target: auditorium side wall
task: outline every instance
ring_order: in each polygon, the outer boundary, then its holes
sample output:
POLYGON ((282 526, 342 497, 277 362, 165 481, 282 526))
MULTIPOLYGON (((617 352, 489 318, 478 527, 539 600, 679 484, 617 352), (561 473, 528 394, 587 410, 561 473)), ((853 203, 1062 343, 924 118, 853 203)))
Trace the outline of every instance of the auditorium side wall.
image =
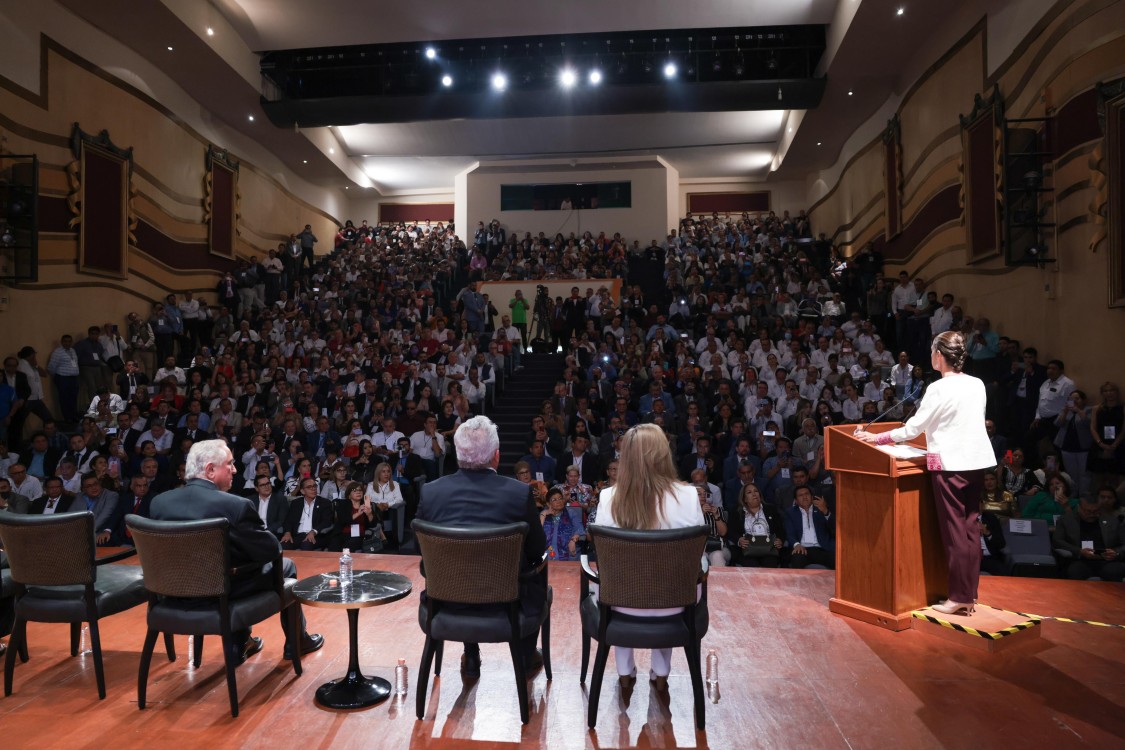
POLYGON ((850 255, 871 241, 884 252, 888 277, 904 270, 927 279, 939 293, 951 292, 968 316, 989 316, 998 332, 1039 348, 1041 359, 1061 357, 1080 386, 1096 397, 1098 384, 1125 374, 1125 308, 1110 306, 1108 282, 1109 242, 1091 243, 1100 227, 1092 208, 1101 178, 1091 170, 1092 155, 1105 144, 1098 120, 1096 84, 1125 76, 1125 3, 1084 0, 1056 3, 1006 58, 988 65, 988 19, 980 19, 905 92, 897 109, 901 137, 901 234, 888 239, 882 135, 841 159, 846 162, 838 180, 827 189, 814 183, 825 174, 809 176, 808 185, 824 196, 811 206, 812 225, 832 238, 850 255), (971 262, 962 214, 966 197, 962 188, 963 152, 960 116, 972 113, 975 96, 987 97, 998 91, 1008 118, 1055 116, 1058 130, 1054 160, 1045 176, 1053 186, 1055 232, 1047 237, 1055 262, 1044 268, 1007 266, 999 255, 971 262))

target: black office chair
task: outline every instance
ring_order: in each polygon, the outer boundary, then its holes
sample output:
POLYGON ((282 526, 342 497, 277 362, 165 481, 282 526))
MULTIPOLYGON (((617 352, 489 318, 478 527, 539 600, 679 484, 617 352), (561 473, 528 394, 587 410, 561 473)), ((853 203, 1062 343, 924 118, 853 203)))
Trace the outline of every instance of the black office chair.
POLYGON ((17 651, 22 661, 27 662, 27 621, 71 624, 71 656, 78 654, 82 622, 88 622, 99 698, 104 700, 106 693, 99 626, 100 619, 126 610, 145 602, 142 574, 140 567, 107 564, 134 555, 133 549, 97 559, 93 513, 86 511, 78 513, 32 515, 0 514, 0 541, 7 555, 15 600, 15 619, 5 663, 4 696, 11 695, 17 651))
POLYGON ((272 561, 273 587, 269 590, 252 592, 242 596, 231 597, 231 578, 263 568, 267 563, 255 561, 232 569, 229 557, 229 521, 223 518, 179 522, 157 521, 130 514, 124 519, 134 541, 144 572, 144 587, 148 592, 148 627, 141 658, 138 680, 138 702, 140 710, 146 707, 147 677, 158 633, 190 635, 194 637, 193 665, 200 667, 204 635, 221 636, 232 718, 239 714, 232 632, 246 629, 290 607, 288 626, 294 672, 299 676, 302 672, 300 650, 302 628, 299 608, 290 592, 296 580, 283 578, 281 553, 272 561))
POLYGON ((588 706, 588 727, 595 728, 601 687, 610 646, 641 648, 684 648, 692 681, 697 728, 702 731, 705 726, 705 708, 700 651, 709 623, 706 585, 708 568, 704 552, 708 535, 708 527, 692 527, 668 530, 629 530, 592 525, 586 529, 598 552, 598 571, 592 568, 586 555, 581 558, 583 578, 600 586, 597 595, 582 595, 579 605, 583 632, 581 682, 585 681, 591 638, 598 642, 588 706), (637 616, 613 611, 613 607, 644 609, 684 608, 683 613, 656 617, 637 616))
MULTIPOLYGON (((16 588, 10 574, 6 555, 0 549, 0 638, 10 635, 14 624, 14 602, 16 588)), ((26 643, 21 654, 21 658, 25 663, 28 659, 26 648, 26 643)))
POLYGON ((522 639, 541 627, 544 670, 548 680, 552 679, 550 656, 550 612, 553 595, 549 585, 544 608, 538 617, 528 618, 520 611, 520 581, 546 574, 546 554, 536 568, 521 573, 524 541, 529 529, 526 522, 486 527, 450 527, 415 519, 413 526, 422 558, 422 571, 426 581, 426 591, 419 608, 419 624, 426 637, 416 692, 416 710, 419 721, 424 717, 430 667, 433 660, 435 675, 440 675, 445 641, 480 643, 508 643, 512 657, 522 723, 528 723, 529 715, 525 665, 522 652, 522 639))

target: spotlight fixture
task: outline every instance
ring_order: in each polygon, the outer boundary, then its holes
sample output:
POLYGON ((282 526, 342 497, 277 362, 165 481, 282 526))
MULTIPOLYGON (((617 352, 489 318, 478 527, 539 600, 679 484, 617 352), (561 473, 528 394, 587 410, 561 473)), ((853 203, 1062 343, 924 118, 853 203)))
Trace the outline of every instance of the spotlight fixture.
POLYGON ((248 119, 250 122, 254 122, 255 118, 254 115, 250 114, 252 115, 248 115, 248 119))
POLYGON ((903 16, 905 11, 904 7, 900 6, 896 11, 896 16, 903 16))
POLYGON ((847 93, 848 96, 853 96, 854 92, 851 90, 850 89, 847 93))
POLYGON ((450 75, 446 74, 441 79, 442 86, 447 88, 452 86, 453 82, 453 78, 450 75))
POLYGON ((816 144, 818 147, 822 145, 822 144, 819 140, 816 144))
POLYGON ((306 159, 302 161, 303 164, 307 164, 308 162, 308 160, 306 159))
POLYGON ((169 45, 168 47, 167 45, 167 49, 168 51, 172 51, 174 50, 173 46, 169 45))
POLYGON ((664 65, 663 69, 663 73, 665 78, 670 79, 675 77, 677 73, 677 66, 673 62, 669 62, 664 65))
POLYGON ((425 51, 425 55, 427 59, 432 60, 436 57, 436 50, 432 47, 427 47, 425 51))
POLYGON ((330 155, 334 155, 335 151, 334 148, 330 147, 328 150, 328 151, 330 155))
POLYGON ((599 70, 595 69, 591 70, 588 76, 588 80, 591 85, 596 86, 600 84, 602 80, 602 74, 599 70))
POLYGON ((559 82, 562 87, 568 89, 574 87, 577 81, 577 75, 573 69, 567 68, 561 71, 559 75, 559 82))
POLYGON ((206 32, 207 36, 214 36, 214 29, 211 27, 207 27, 206 32))
POLYGON ((493 89, 499 91, 505 90, 508 84, 507 78, 503 73, 497 72, 491 78, 491 84, 493 89))

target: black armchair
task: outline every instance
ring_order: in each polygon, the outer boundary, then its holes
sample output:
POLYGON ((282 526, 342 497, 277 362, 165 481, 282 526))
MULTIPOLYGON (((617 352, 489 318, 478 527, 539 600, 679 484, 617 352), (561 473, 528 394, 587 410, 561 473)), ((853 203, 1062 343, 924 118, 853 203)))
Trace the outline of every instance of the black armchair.
MULTIPOLYGON (((8 557, 10 579, 15 599, 15 620, 5 663, 4 688, 6 697, 11 694, 17 651, 22 661, 27 662, 27 621, 71 624, 71 656, 77 656, 81 624, 88 621, 99 698, 104 700, 106 693, 98 620, 144 603, 144 591, 141 568, 130 565, 106 565, 136 553, 132 550, 97 559, 92 512, 85 512, 53 515, 28 515, 0 514, 0 541, 8 557)), ((169 657, 174 659, 174 651, 169 650, 169 657)))
POLYGON ((529 715, 525 665, 522 652, 522 639, 541 627, 544 670, 549 681, 552 677, 550 658, 550 612, 553 591, 548 586, 544 609, 535 617, 525 617, 520 608, 520 584, 523 579, 546 574, 546 555, 534 569, 520 573, 524 543, 528 530, 527 522, 485 527, 450 527, 415 519, 413 526, 422 558, 422 572, 426 579, 426 591, 419 608, 419 624, 426 637, 416 690, 416 708, 418 720, 424 717, 430 666, 433 661, 435 676, 440 674, 445 641, 480 643, 508 642, 513 662, 522 723, 528 723, 529 715))
MULTIPOLYGON (((138 701, 140 710, 146 707, 147 677, 157 636, 160 632, 194 636, 194 665, 200 667, 204 635, 219 635, 222 641, 232 718, 239 715, 232 631, 245 629, 280 612, 295 602, 291 590, 296 580, 283 578, 281 553, 272 561, 273 587, 269 590, 254 591, 241 596, 231 597, 231 579, 264 567, 267 563, 254 563, 232 568, 229 559, 229 521, 223 518, 180 522, 157 521, 130 514, 125 520, 134 540, 144 573, 144 587, 148 592, 148 628, 142 653, 138 679, 138 701)), ((288 620, 289 644, 300 644, 302 627, 299 606, 292 606, 288 620)), ((300 647, 292 647, 293 669, 298 676, 302 673, 300 647)))
POLYGON ((580 610, 583 633, 581 681, 585 682, 591 638, 598 642, 588 706, 588 727, 595 728, 601 687, 610 646, 641 648, 684 648, 692 680, 696 721, 699 731, 705 728, 705 707, 700 655, 702 638, 707 632, 709 621, 706 590, 707 564, 703 555, 708 534, 707 526, 667 530, 628 530, 595 525, 588 526, 587 532, 596 544, 599 567, 594 571, 585 555, 581 559, 583 582, 580 610), (650 617, 617 612, 614 607, 645 609, 685 608, 681 614, 650 617), (587 594, 589 582, 598 583, 598 595, 587 594))

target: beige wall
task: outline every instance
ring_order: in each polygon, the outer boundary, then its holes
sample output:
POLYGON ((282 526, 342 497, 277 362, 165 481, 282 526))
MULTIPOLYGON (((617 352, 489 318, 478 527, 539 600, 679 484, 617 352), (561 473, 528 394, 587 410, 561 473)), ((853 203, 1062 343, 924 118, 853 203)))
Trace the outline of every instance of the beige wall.
POLYGON ((635 161, 621 160, 611 169, 585 169, 580 162, 574 169, 565 164, 551 165, 540 163, 497 166, 485 164, 468 174, 466 189, 466 225, 458 231, 469 242, 478 221, 498 219, 507 231, 530 232, 534 235, 541 231, 552 237, 556 232, 581 234, 589 230, 595 235, 604 231, 608 235, 618 232, 631 241, 636 239, 646 246, 653 239, 662 240, 670 228, 678 225, 678 217, 670 216, 669 185, 666 167, 662 161, 647 158, 642 169, 635 161), (631 182, 632 207, 566 211, 500 211, 500 186, 507 184, 570 183, 571 182, 631 182))
MULTIPOLYGON (((194 127, 192 122, 204 119, 169 88, 137 56, 46 0, 32 4, 5 4, 0 14, 16 41, 0 57, 0 133, 4 151, 39 155, 41 195, 59 198, 70 192, 65 169, 75 159, 68 142, 74 122, 89 134, 107 130, 115 145, 133 148, 133 204, 137 217, 178 242, 206 243, 207 226, 203 221, 205 156, 209 145, 229 149, 240 164, 238 190, 241 199, 236 250, 240 255, 260 254, 309 222, 321 240, 318 251, 330 251, 336 224, 334 217, 305 198, 326 199, 328 193, 303 187, 304 197, 286 187, 301 182, 274 164, 275 158, 217 125, 194 127), (56 39, 82 36, 82 47, 96 47, 116 64, 108 71, 56 39), (42 28, 50 29, 51 40, 39 35, 42 28), (168 104, 153 97, 165 93, 168 104)), ((127 254, 127 276, 121 280, 77 272, 78 234, 61 232, 41 234, 39 282, 0 291, 10 301, 0 312, 0 352, 11 352, 26 344, 48 353, 63 332, 76 333, 95 323, 123 323, 126 311, 147 311, 150 302, 172 291, 192 290, 210 295, 220 277, 209 261, 199 268, 173 268, 152 248, 130 247, 127 254)))
POLYGON ((800 181, 786 180, 749 181, 724 178, 693 178, 680 180, 677 187, 676 215, 682 217, 687 215, 688 194, 705 193, 725 193, 766 191, 770 193, 770 208, 778 213, 787 210, 793 215, 806 208, 807 196, 804 184, 800 181))
MULTIPOLYGON (((966 29, 958 42, 928 61, 914 61, 912 67, 930 70, 859 131, 878 132, 895 111, 901 117, 904 184, 903 223, 908 226, 936 193, 960 182, 961 148, 959 116, 970 112, 974 96, 999 88, 1008 117, 1042 116, 1048 106, 1058 108, 1098 82, 1125 75, 1125 2, 1055 2, 1038 23, 1020 18, 1029 31, 1017 42, 1001 34, 1008 57, 989 59, 992 17, 966 29)), ((1089 250, 1094 228, 1088 208, 1094 195, 1087 155, 1097 141, 1080 145, 1073 154, 1058 154, 1052 181, 1057 195, 1062 194, 1054 220, 1063 230, 1049 240, 1057 262, 1044 269, 1005 266, 1001 257, 969 265, 964 226, 957 219, 935 226, 902 261, 887 264, 889 274, 902 268, 932 281, 940 293, 952 292, 969 315, 990 317, 996 329, 1040 350, 1042 358, 1064 358, 1072 376, 1089 392, 1105 379, 1119 379, 1125 370, 1125 348, 1112 343, 1125 340, 1125 310, 1107 307, 1107 249, 1089 250)), ((851 150, 841 164, 809 178, 810 194, 818 199, 812 210, 813 231, 824 231, 850 253, 885 231, 881 136, 875 136, 851 150)))

